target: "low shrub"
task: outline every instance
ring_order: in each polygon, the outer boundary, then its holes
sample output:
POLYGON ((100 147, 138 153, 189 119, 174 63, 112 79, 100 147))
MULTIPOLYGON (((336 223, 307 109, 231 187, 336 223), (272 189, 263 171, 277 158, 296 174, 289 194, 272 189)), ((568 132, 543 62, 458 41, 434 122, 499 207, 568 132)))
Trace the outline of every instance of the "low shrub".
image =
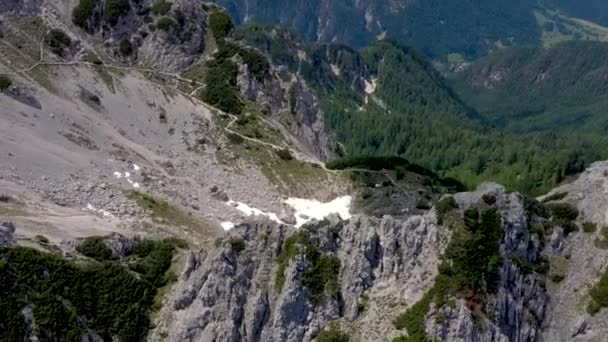
POLYGON ((209 25, 216 40, 217 41, 223 41, 228 35, 232 30, 234 26, 229 15, 225 12, 221 10, 213 10, 209 16, 209 25))
POLYGON ((492 194, 485 194, 482 196, 482 200, 487 204, 490 205, 492 205, 496 203, 496 196, 492 194))
POLYGON ((4 91, 8 89, 12 85, 12 81, 9 77, 4 75, 0 75, 0 91, 4 91))
POLYGON ((58 55, 63 57, 65 54, 65 49, 69 48, 72 42, 70 37, 63 31, 58 29, 53 29, 46 35, 45 39, 46 43, 49 47, 52 52, 58 55))
POLYGON ((126 37, 124 37, 119 43, 119 52, 124 56, 130 56, 132 53, 133 52, 132 45, 131 41, 126 37))
POLYGON ((104 16, 104 20, 111 25, 115 25, 122 16, 126 15, 130 11, 131 7, 129 0, 106 0, 105 5, 104 16))
POLYGON ((568 194, 568 192, 558 192, 545 197, 542 201, 542 203, 546 203, 554 201, 558 201, 564 199, 568 194))
POLYGON ((453 196, 447 196, 438 201, 435 207, 436 208, 438 224, 443 224, 444 220, 446 214, 458 208, 458 205, 455 200, 453 196))
POLYGON ((582 228, 585 233, 593 233, 597 230, 597 226, 595 223, 591 222, 585 222, 582 224, 582 228))
POLYGON ((277 150, 276 149, 276 153, 278 157, 282 160, 287 161, 293 160, 293 157, 289 149, 287 148, 283 148, 285 149, 277 150))
POLYGON ((551 215, 555 220, 562 221, 571 221, 576 220, 579 214, 578 209, 572 205, 568 203, 553 203, 545 205, 551 215))
POLYGON ((231 237, 228 239, 228 243, 234 251, 238 254, 245 250, 246 246, 244 239, 243 239, 239 237, 231 237))
POLYGON ((97 6, 98 0, 80 0, 78 5, 73 9, 72 14, 72 22, 76 25, 80 27, 85 27, 88 20, 92 15, 96 6, 97 6))
POLYGON ((109 247, 105 243, 103 237, 89 237, 84 240, 77 246, 76 250, 80 253, 95 260, 100 261, 114 260, 113 254, 109 247))
POLYGON ((158 15, 166 15, 171 10, 172 4, 171 2, 164 0, 156 0, 152 6, 151 8, 151 12, 158 15))
POLYGON ((324 330, 317 336, 316 341, 319 342, 349 342, 350 338, 348 334, 343 333, 337 326, 333 325, 328 329, 324 330))
POLYGON ((165 31, 167 31, 176 25, 175 21, 171 18, 167 16, 162 16, 164 17, 159 18, 157 22, 156 23, 156 28, 165 31))
POLYGON ((230 132, 227 135, 228 138, 231 143, 236 144, 240 144, 244 142, 244 138, 241 136, 237 134, 230 132))

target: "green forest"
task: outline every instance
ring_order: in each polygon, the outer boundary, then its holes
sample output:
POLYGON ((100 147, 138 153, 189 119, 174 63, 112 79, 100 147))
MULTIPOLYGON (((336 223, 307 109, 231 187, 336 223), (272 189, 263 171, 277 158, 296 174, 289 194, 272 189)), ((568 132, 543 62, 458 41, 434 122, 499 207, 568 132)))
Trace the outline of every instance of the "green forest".
POLYGON ((153 307, 158 288, 176 279, 166 272, 170 267, 176 244, 174 240, 154 241, 145 240, 135 243, 124 260, 116 260, 101 238, 89 238, 78 246, 78 251, 92 259, 86 260, 71 260, 58 255, 24 247, 0 248, 0 341, 25 341, 28 333, 28 322, 21 309, 33 304, 32 313, 36 323, 36 335, 45 341, 81 341, 83 335, 93 331, 105 341, 144 341, 149 324, 148 313, 153 307))
POLYGON ((443 177, 455 178, 471 188, 483 181, 490 180, 502 183, 510 189, 533 195, 542 194, 571 175, 578 173, 593 161, 608 157, 608 153, 602 147, 607 138, 597 135, 589 135, 582 131, 574 133, 556 130, 533 129, 524 131, 511 130, 497 123, 494 117, 480 110, 476 101, 473 109, 461 99, 469 99, 453 91, 450 85, 419 52, 408 46, 390 40, 380 41, 358 51, 340 44, 322 45, 308 44, 287 31, 259 25, 247 25, 240 28, 236 36, 245 42, 261 49, 276 64, 281 64, 300 74, 319 94, 328 125, 344 148, 347 156, 399 156, 434 171, 443 177), (370 95, 364 93, 364 80, 376 79, 376 90, 370 95), (295 57, 298 50, 306 51, 309 59, 302 61, 295 57), (331 65, 340 67, 339 77, 331 72, 331 65))

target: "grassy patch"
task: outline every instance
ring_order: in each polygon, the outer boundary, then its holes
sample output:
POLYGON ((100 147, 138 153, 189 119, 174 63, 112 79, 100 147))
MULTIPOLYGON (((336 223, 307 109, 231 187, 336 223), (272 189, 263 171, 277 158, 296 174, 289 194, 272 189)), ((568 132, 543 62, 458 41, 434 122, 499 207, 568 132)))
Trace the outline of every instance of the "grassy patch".
POLYGON ((558 201, 563 199, 569 194, 566 192, 558 192, 545 197, 542 201, 542 203, 546 203, 554 201, 558 201))
POLYGON ((316 341, 319 342, 349 342, 350 338, 348 334, 344 333, 337 326, 333 325, 328 329, 324 330, 317 336, 316 341))
POLYGON ((595 223, 591 222, 584 222, 582 225, 583 232, 588 233, 593 233, 597 230, 597 226, 595 223))
POLYGON ((605 272, 600 279, 600 280, 589 292, 591 298, 588 306, 587 311, 593 314, 597 313, 603 308, 608 307, 608 272, 605 272))
POLYGON ((550 268, 548 275, 549 279, 554 283, 558 283, 565 279, 568 271, 569 262, 566 257, 560 256, 553 261, 550 268))
POLYGON ((153 217, 161 222, 173 225, 184 226, 191 228, 200 228, 202 224, 195 219, 186 212, 176 207, 171 205, 165 201, 156 198, 146 193, 134 190, 127 192, 127 197, 137 203, 142 208, 150 211, 153 217))

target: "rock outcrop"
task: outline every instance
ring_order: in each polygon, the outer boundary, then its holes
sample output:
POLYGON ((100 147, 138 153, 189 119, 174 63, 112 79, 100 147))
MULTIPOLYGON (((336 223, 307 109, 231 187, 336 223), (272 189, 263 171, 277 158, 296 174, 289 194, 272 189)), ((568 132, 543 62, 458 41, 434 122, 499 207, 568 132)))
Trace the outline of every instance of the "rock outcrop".
MULTIPOLYGON (((355 217, 348 222, 324 221, 296 232, 293 228, 260 222, 241 225, 233 230, 221 247, 190 255, 170 305, 162 316, 164 322, 168 317, 171 322, 157 329, 157 334, 168 334, 170 340, 191 341, 221 340, 226 341, 311 341, 330 322, 342 319, 349 322, 358 318, 363 314, 362 298, 371 302, 414 303, 432 283, 440 254, 447 241, 447 232, 438 226, 432 214, 423 216, 413 216, 401 221, 386 217, 380 220, 366 217, 355 217), (309 248, 317 250, 324 256, 337 257, 340 263, 339 274, 334 274, 339 284, 338 292, 315 299, 314 290, 304 285, 305 280, 303 274, 313 266, 308 254, 309 248), (279 271, 277 260, 284 257, 287 238, 306 232, 306 244, 310 243, 313 247, 298 245, 300 250, 283 265, 283 272, 279 271), (244 250, 235 249, 230 243, 240 239, 246 244, 244 250), (281 273, 285 281, 277 281, 281 273)), ((366 327, 363 333, 375 340, 382 339, 393 330, 390 318, 378 327, 366 327)))
POLYGON ((502 261, 498 290, 493 302, 486 306, 488 312, 484 315, 471 313, 464 300, 458 301, 455 307, 434 308, 427 317, 426 327, 427 335, 445 341, 540 341, 542 325, 549 299, 544 286, 544 275, 522 269, 522 264, 532 265, 541 261, 541 254, 543 247, 538 235, 530 233, 530 225, 542 218, 535 214, 530 202, 518 193, 506 193, 504 188, 491 184, 483 184, 476 192, 456 195, 456 199, 462 209, 483 201, 483 195, 496 199, 495 205, 499 210, 502 221, 503 234, 500 250, 502 261), (443 319, 437 319, 439 313, 443 319))
MULTIPOLYGON (((173 295, 155 334, 167 334, 171 340, 192 341, 212 340, 235 341, 310 341, 331 324, 338 324, 356 341, 380 341, 406 333, 395 329, 391 323, 397 315, 416 302, 432 287, 440 259, 452 233, 448 228, 438 225, 434 209, 423 216, 412 216, 401 219, 386 216, 381 219, 357 216, 346 222, 335 220, 321 222, 297 231, 289 227, 259 222, 239 225, 218 248, 191 254, 173 295), (315 262, 308 253, 309 245, 318 250, 320 255, 337 257, 340 263, 338 294, 330 295, 326 292, 320 300, 315 299, 315 290, 306 284, 306 275, 315 262), (302 235, 306 236, 302 246, 284 264, 285 251, 293 237, 302 235), (244 247, 238 248, 236 241, 243 241, 244 247)), ((526 269, 542 262, 544 243, 536 233, 530 233, 530 226, 543 220, 536 211, 535 203, 516 193, 507 193, 502 187, 492 184, 484 184, 476 192, 457 194, 455 198, 461 211, 491 198, 496 201, 490 207, 498 209, 503 231, 500 246, 502 264, 497 292, 483 305, 485 314, 472 311, 465 299, 455 299, 456 305, 432 306, 426 316, 426 335, 444 341, 540 341, 549 298, 546 290, 544 274, 526 269)))

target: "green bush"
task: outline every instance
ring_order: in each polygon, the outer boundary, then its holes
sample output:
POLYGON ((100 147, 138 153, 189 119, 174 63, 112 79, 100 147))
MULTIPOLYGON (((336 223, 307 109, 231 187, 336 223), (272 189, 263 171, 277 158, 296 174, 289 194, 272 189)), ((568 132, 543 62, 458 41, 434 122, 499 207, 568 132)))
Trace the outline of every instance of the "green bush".
POLYGON ((12 81, 9 77, 4 75, 0 75, 0 91, 2 91, 6 90, 12 85, 12 81))
POLYGON ((103 237, 88 237, 78 245, 76 249, 78 252, 86 256, 99 261, 105 261, 114 259, 112 251, 108 248, 104 241, 103 237))
POLYGON ((240 135, 230 132, 227 135, 228 138, 230 142, 236 145, 240 144, 244 142, 244 138, 240 135))
POLYGON ((97 6, 98 0, 80 0, 78 5, 73 9, 72 14, 72 22, 76 25, 80 27, 85 27, 87 21, 92 15, 96 6, 97 6))
POLYGON ((608 272, 605 272, 600 279, 600 280, 589 292, 591 298, 594 303, 600 308, 604 308, 608 306, 608 272))
POLYGON ((171 2, 164 0, 156 0, 152 6, 151 11, 153 13, 159 15, 166 15, 170 11, 173 4, 171 2))
POLYGON ((35 238, 36 241, 42 244, 47 244, 49 243, 49 239, 46 237, 42 235, 36 235, 35 238))
POLYGON ((591 222, 584 222, 582 225, 583 231, 586 233, 593 233, 597 230, 597 226, 595 223, 591 222))
POLYGON ((253 49, 248 47, 243 47, 237 44, 229 42, 221 41, 218 52, 215 57, 220 60, 226 60, 231 58, 236 55, 241 57, 245 65, 247 65, 249 72, 259 81, 261 81, 270 74, 270 64, 265 56, 253 49))
POLYGON ((161 30, 166 31, 170 29, 176 25, 175 21, 171 18, 167 16, 162 16, 164 17, 159 18, 157 22, 156 23, 156 28, 161 30))
POLYGON ((232 30, 234 26, 229 15, 225 12, 221 10, 215 10, 210 13, 209 18, 209 25, 215 38, 219 45, 224 39, 232 30))
POLYGON ((131 55, 133 51, 132 48, 132 44, 130 40, 126 37, 124 37, 119 43, 119 51, 123 56, 127 56, 131 55))
POLYGON ((564 199, 568 194, 568 192, 558 192, 545 197, 542 201, 542 203, 547 203, 553 201, 558 201, 564 199))
POLYGON ((532 273, 534 269, 533 265, 526 260, 518 256, 513 256, 511 259, 513 263, 517 266, 524 275, 532 273))
POLYGON ((438 224, 440 224, 440 225, 444 223, 444 219, 446 214, 458 208, 458 205, 455 200, 453 196, 448 196, 438 201, 435 207, 436 208, 438 224))
POLYGON ((330 329, 323 330, 317 337, 316 340, 318 342, 349 342, 350 338, 347 334, 343 333, 336 325, 330 327, 330 329))
POLYGON ((246 246, 244 239, 243 239, 239 237, 230 237, 228 241, 228 243, 234 251, 238 254, 245 250, 246 246))
POLYGON ((278 263, 277 272, 275 278, 275 288, 280 291, 284 285, 285 277, 284 273, 291 259, 295 257, 299 252, 300 246, 304 245, 307 241, 307 237, 305 232, 302 230, 287 238, 283 244, 281 251, 277 259, 277 265, 278 263))
POLYGON ((293 160, 293 157, 289 149, 287 148, 283 148, 285 149, 277 150, 275 151, 277 155, 281 159, 285 161, 288 161, 293 160))
POLYGON ((211 61, 206 64, 208 68, 205 81, 206 86, 202 94, 202 100, 207 103, 220 109, 225 112, 236 114, 240 114, 242 110, 242 103, 236 86, 238 71, 238 66, 234 63, 228 60, 221 59, 211 61))
POLYGON ((495 195, 489 194, 484 194, 482 197, 482 199, 486 204, 491 205, 495 204, 496 200, 496 199, 495 195))
POLYGON ((46 43, 49 47, 52 52, 58 55, 63 57, 65 53, 65 49, 70 47, 72 42, 70 38, 64 31, 57 29, 53 29, 46 35, 45 39, 46 43))
POLYGON ((104 16, 104 20, 111 25, 115 25, 118 22, 119 18, 125 15, 130 11, 131 7, 129 0, 106 0, 105 7, 104 16))
POLYGON ((579 213, 578 209, 572 205, 568 203, 553 203, 545 205, 546 207, 553 218, 559 221, 573 221, 578 217, 579 213))

